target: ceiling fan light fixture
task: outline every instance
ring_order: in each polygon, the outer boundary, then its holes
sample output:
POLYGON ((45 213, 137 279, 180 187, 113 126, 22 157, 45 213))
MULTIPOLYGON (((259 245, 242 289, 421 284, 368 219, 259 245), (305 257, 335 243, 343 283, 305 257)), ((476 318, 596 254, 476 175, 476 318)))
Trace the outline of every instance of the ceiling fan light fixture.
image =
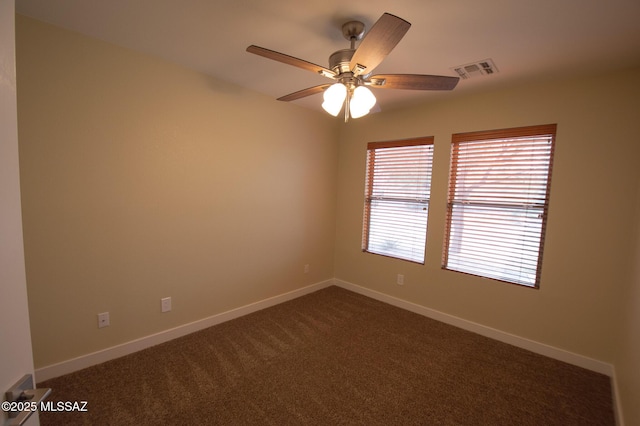
POLYGON ((353 119, 358 118, 363 116, 369 113, 371 109, 376 103, 376 99, 372 92, 367 88, 363 86, 357 86, 354 91, 352 97, 350 101, 350 114, 353 119))
POLYGON ((324 101, 322 105, 323 109, 333 116, 337 116, 342 108, 342 106, 346 98, 347 94, 347 89, 345 85, 341 83, 335 83, 325 90, 323 97, 324 101))
MULTIPOLYGON (((383 13, 366 34, 364 24, 359 21, 350 21, 342 26, 343 36, 350 41, 350 48, 339 50, 330 55, 328 68, 285 54, 254 45, 248 46, 246 50, 250 53, 303 69, 333 80, 333 84, 320 84, 277 98, 281 101, 294 101, 312 95, 324 93, 323 109, 333 116, 337 116, 344 108, 344 118, 346 123, 350 118, 358 118, 368 114, 377 101, 368 87, 390 89, 427 90, 452 90, 459 81, 459 77, 418 74, 386 74, 372 75, 373 70, 380 64, 402 39, 411 26, 410 22, 389 13, 383 13), (362 40, 357 48, 355 43, 362 40)), ((490 60, 480 61, 480 65, 487 74, 493 70, 490 60)))

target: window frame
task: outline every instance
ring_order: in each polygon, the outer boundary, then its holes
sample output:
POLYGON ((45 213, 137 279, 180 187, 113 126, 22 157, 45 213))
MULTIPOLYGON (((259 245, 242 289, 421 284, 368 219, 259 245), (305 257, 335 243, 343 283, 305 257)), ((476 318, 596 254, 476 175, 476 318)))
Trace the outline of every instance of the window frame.
MULTIPOLYGON (((531 288, 539 289, 542 269, 542 263, 549 206, 552 171, 553 167, 557 124, 542 125, 455 134, 452 135, 450 168, 445 231, 443 248, 442 269, 476 276, 531 288), (531 210, 542 210, 537 219, 541 219, 538 237, 537 251, 529 250, 528 254, 537 253, 535 272, 535 277, 532 283, 527 283, 522 280, 504 279, 479 271, 460 270, 452 268, 449 264, 452 239, 452 227, 454 223, 463 224, 464 219, 453 220, 455 206, 461 207, 466 205, 479 208, 512 210, 526 213, 531 210), (547 168, 543 204, 522 203, 520 207, 515 203, 510 204, 488 201, 483 206, 482 201, 465 201, 464 197, 456 197, 457 181, 460 177, 458 171, 460 165, 459 150, 461 144, 504 141, 526 139, 547 138, 549 143, 547 168)), ((467 242, 486 243, 487 238, 484 234, 476 238, 467 238, 467 242)), ((518 237, 523 239, 533 234, 526 234, 522 230, 518 237)), ((487 232, 495 231, 498 227, 492 226, 487 228, 487 232)), ((457 245, 461 247, 463 236, 459 235, 457 245)), ((501 193, 496 191, 495 194, 505 195, 506 191, 501 193)), ((519 193, 517 198, 527 198, 519 193)), ((505 162, 493 164, 508 164, 505 162)), ((538 178, 544 174, 537 174, 538 178)), ((524 265, 521 260, 519 266, 524 265)))
POLYGON ((434 137, 432 136, 422 137, 394 141, 372 142, 367 143, 367 156, 365 186, 363 220, 361 248, 363 252, 425 265, 428 215, 428 210, 430 202, 431 186, 433 171, 434 137), (383 149, 392 148, 418 147, 430 146, 430 156, 427 160, 427 180, 430 184, 426 190, 427 198, 412 199, 410 195, 402 197, 389 197, 383 201, 380 197, 375 200, 380 201, 415 203, 417 204, 421 202, 425 205, 424 209, 427 213, 424 219, 424 236, 421 259, 411 258, 400 256, 380 250, 371 250, 371 232, 372 206, 374 198, 374 189, 376 158, 376 152, 383 149))

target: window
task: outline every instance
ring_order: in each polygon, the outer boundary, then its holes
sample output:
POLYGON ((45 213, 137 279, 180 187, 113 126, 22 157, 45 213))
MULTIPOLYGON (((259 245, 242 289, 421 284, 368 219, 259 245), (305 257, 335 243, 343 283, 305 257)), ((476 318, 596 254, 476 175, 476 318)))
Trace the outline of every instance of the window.
POLYGON ((539 287, 549 196, 549 190, 556 124, 453 135, 446 232, 443 268, 531 287, 539 287))
POLYGON ((424 264, 428 209, 430 193, 433 151, 433 137, 389 142, 374 142, 368 144, 365 195, 363 241, 363 251, 397 258, 424 264))

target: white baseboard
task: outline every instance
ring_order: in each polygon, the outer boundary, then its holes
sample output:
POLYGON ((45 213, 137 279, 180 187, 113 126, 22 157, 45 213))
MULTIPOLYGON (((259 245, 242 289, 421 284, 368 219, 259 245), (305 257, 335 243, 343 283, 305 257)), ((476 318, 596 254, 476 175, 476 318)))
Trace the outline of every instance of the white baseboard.
POLYGON ((617 426, 624 426, 623 413, 619 397, 618 384, 614 366, 610 364, 561 349, 511 334, 454 316, 407 301, 348 282, 338 279, 334 279, 334 284, 343 288, 389 304, 457 327, 466 330, 542 355, 609 376, 611 380, 613 407, 617 426))
POLYGON ((218 314, 138 339, 65 361, 37 369, 35 373, 38 382, 57 377, 136 352, 186 335, 308 294, 329 286, 335 285, 380 301, 454 326, 558 360, 612 377, 612 388, 615 414, 618 426, 623 426, 622 413, 618 395, 617 382, 613 365, 511 334, 451 315, 338 279, 330 279, 218 314))
POLYGON ((612 365, 598 360, 593 359, 551 346, 514 335, 451 315, 385 294, 341 280, 335 278, 335 285, 389 304, 472 332, 506 343, 558 360, 612 377, 614 372, 612 365))
POLYGON ((624 426, 623 411, 620 398, 618 396, 620 395, 619 390, 619 385, 616 372, 615 374, 615 367, 613 367, 614 372, 611 378, 612 384, 612 390, 614 407, 614 412, 616 419, 616 426, 624 426))
POLYGON ((221 323, 282 303, 316 291, 334 284, 334 280, 330 279, 279 295, 256 302, 196 321, 128 342, 58 363, 40 368, 35 371, 35 376, 39 382, 67 374, 151 347, 221 323))

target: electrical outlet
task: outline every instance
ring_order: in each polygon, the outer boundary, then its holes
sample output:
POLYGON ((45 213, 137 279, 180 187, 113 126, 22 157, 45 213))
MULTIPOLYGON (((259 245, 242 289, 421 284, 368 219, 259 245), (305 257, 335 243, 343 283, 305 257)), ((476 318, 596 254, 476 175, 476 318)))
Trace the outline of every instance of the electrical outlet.
POLYGON ((106 327, 110 325, 110 321, 109 312, 106 312, 98 314, 98 328, 101 328, 106 327))
POLYGON ((306 273, 304 274, 309 273, 310 266, 309 265, 309 264, 305 264, 304 267, 304 273, 306 273))
POLYGON ((404 285, 404 275, 402 274, 397 274, 397 284, 400 285, 404 285))
POLYGON ((161 298, 161 311, 163 312, 167 312, 171 311, 171 297, 161 298))

